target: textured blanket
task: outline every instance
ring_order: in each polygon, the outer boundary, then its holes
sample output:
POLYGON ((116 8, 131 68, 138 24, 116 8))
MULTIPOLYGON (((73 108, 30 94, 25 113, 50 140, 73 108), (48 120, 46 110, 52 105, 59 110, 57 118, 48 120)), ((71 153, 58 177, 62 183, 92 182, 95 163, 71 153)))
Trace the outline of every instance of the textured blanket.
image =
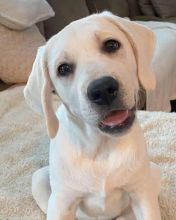
MULTIPOLYGON (((48 156, 49 140, 46 134, 46 130, 44 120, 33 112, 26 104, 23 97, 23 86, 19 86, 0 92, 0 175, 0 219, 7 220, 44 220, 45 216, 37 206, 31 195, 31 177, 33 172, 37 169, 44 166, 48 163, 48 156)), ((148 112, 139 112, 138 116, 146 138, 148 146, 148 150, 151 160, 158 164, 162 169, 162 190, 160 194, 160 203, 163 220, 176 220, 176 113, 148 112)))

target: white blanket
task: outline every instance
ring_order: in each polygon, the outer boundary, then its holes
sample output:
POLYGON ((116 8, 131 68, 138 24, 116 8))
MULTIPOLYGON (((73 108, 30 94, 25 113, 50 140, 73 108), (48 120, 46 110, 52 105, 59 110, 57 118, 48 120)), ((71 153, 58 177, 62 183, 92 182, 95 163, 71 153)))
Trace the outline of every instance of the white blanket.
MULTIPOLYGON (((0 92, 0 165, 0 219, 6 220, 45 220, 45 215, 40 211, 32 197, 31 190, 31 177, 33 172, 39 168, 48 164, 48 154, 49 140, 46 134, 46 130, 44 120, 34 113, 27 105, 24 100, 23 93, 22 93, 24 86, 21 86, 0 92)), ((160 194, 160 203, 163 220, 175 220, 176 212, 176 113, 166 113, 156 112, 152 113, 148 112, 139 112, 138 116, 147 141, 150 158, 162 168, 162 190, 160 194)))
POLYGON ((153 65, 155 76, 156 74, 157 85, 155 90, 151 92, 147 92, 147 96, 146 105, 147 110, 156 111, 167 111, 169 112, 171 110, 170 101, 176 99, 176 24, 164 22, 154 22, 150 21, 144 22, 139 21, 138 23, 140 23, 152 29, 155 34, 156 38, 156 48, 154 56, 153 65))

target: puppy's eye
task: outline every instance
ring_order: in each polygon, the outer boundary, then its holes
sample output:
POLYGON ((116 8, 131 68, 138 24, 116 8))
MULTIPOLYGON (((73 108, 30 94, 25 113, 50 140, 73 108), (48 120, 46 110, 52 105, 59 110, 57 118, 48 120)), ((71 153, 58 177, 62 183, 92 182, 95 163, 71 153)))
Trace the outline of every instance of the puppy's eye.
POLYGON ((65 63, 61 64, 58 68, 58 75, 61 76, 67 76, 71 74, 72 73, 73 73, 74 68, 73 64, 70 64, 65 63))
POLYGON ((113 53, 117 51, 120 47, 120 43, 116 40, 114 39, 110 39, 108 40, 103 43, 103 48, 102 46, 103 51, 109 53, 113 53))

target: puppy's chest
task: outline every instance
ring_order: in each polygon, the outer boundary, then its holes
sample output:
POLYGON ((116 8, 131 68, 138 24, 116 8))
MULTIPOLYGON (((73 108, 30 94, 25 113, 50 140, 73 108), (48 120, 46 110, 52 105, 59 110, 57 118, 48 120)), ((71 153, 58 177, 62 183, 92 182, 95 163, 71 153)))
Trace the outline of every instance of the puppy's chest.
POLYGON ((68 186, 72 189, 80 192, 84 194, 98 194, 103 197, 106 197, 109 192, 113 191, 114 188, 120 187, 123 181, 121 175, 121 164, 120 159, 114 155, 113 156, 109 155, 107 156, 103 155, 96 158, 90 158, 84 155, 71 154, 67 159, 62 161, 60 165, 59 174, 62 179, 65 183, 64 184, 68 186))

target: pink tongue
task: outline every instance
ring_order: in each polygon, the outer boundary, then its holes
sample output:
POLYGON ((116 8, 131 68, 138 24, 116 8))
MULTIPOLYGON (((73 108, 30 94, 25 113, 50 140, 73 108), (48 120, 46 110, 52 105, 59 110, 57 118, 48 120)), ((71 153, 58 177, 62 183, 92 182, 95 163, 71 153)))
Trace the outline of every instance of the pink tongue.
POLYGON ((128 110, 120 110, 118 111, 114 111, 104 118, 102 121, 103 124, 111 126, 120 124, 124 122, 127 118, 129 113, 128 110))

